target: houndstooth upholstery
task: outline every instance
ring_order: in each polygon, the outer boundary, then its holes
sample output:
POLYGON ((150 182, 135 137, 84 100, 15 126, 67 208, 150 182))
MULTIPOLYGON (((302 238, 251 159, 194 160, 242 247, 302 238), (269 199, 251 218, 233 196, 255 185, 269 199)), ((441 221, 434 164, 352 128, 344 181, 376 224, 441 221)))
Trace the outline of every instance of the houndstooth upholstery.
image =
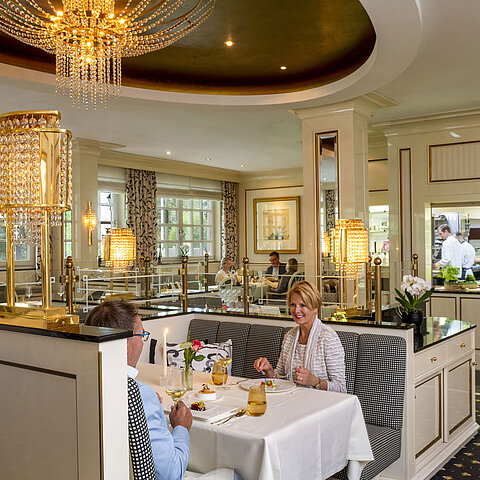
POLYGON ((220 324, 221 323, 217 321, 207 320, 195 319, 190 322, 189 329, 189 337, 191 341, 196 339, 202 342, 207 343, 213 343, 217 341, 217 332, 220 324))
POLYGON ((242 376, 245 368, 245 357, 248 338, 251 324, 234 322, 221 322, 217 334, 217 342, 224 342, 231 338, 233 343, 232 360, 232 375, 237 376, 242 376))
POLYGON ((359 336, 358 354, 354 394, 358 396, 363 412, 366 423, 401 430, 403 421, 403 410, 405 383, 406 351, 406 343, 403 338, 384 335, 363 334, 359 336))
MULTIPOLYGON (((380 427, 375 425, 367 424, 367 431, 375 460, 367 464, 362 473, 361 480, 370 480, 376 476, 400 457, 401 451, 401 430, 396 430, 385 427, 380 427)), ((340 472, 334 475, 334 478, 341 480, 347 480, 346 468, 340 472)))
POLYGON ((276 366, 279 356, 282 342, 283 332, 283 327, 252 324, 249 333, 245 357, 245 367, 243 376, 249 378, 260 378, 262 375, 253 368, 254 361, 261 356, 266 357, 272 366, 276 366))
POLYGON ((358 341, 359 335, 353 332, 337 331, 345 353, 345 370, 347 393, 352 394, 354 393, 358 348, 358 341))
POLYGON ((155 480, 156 476, 150 439, 143 405, 138 385, 134 379, 127 378, 128 400, 128 422, 129 440, 131 464, 133 473, 134 480, 155 480))

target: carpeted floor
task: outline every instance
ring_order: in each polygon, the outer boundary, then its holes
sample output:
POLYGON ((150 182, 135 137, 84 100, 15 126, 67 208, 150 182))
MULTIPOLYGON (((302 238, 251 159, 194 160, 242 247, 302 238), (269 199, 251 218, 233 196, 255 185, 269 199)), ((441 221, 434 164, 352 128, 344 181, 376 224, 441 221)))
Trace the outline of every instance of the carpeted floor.
MULTIPOLYGON (((457 452, 457 454, 442 468, 432 477, 432 480, 457 480, 467 478, 480 480, 480 431, 467 445, 457 452)), ((480 423, 480 372, 476 371, 476 397, 475 402, 477 423, 480 423)))

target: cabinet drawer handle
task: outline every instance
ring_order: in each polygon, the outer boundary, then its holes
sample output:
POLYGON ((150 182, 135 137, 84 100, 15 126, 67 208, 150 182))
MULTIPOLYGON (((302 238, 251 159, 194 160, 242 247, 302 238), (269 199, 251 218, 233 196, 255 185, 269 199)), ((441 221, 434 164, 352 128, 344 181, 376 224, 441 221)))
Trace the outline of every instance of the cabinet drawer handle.
POLYGON ((461 345, 460 343, 460 348, 465 348, 466 346, 465 342, 464 344, 463 342, 461 345))
POLYGON ((476 366, 477 364, 476 360, 475 362, 474 360, 472 363, 472 366, 476 366))
POLYGON ((433 356, 435 357, 433 357, 430 359, 432 363, 437 361, 437 357, 433 356))

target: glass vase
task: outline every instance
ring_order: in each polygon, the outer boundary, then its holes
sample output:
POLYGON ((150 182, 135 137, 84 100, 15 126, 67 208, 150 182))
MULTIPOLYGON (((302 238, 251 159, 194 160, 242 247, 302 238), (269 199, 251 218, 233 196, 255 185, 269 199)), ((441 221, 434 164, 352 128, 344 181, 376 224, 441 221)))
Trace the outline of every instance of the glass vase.
POLYGON ((193 370, 191 366, 187 366, 183 369, 182 374, 182 386, 186 388, 187 391, 193 390, 193 370))

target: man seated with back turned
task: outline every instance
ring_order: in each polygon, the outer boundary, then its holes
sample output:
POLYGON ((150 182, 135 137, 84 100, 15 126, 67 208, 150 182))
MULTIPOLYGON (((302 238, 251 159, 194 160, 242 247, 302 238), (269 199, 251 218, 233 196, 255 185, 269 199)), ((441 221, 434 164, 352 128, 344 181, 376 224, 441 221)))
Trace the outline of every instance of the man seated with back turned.
MULTIPOLYGON (((144 408, 151 444, 156 474, 156 480, 174 480, 198 478, 204 480, 242 480, 233 470, 226 468, 220 468, 202 475, 186 471, 189 457, 190 443, 189 431, 192 424, 192 415, 189 408, 181 401, 172 406, 169 416, 170 422, 173 429, 171 433, 168 428, 160 397, 151 387, 137 381, 144 408)), ((145 331, 141 320, 134 305, 126 301, 106 301, 93 309, 86 320, 85 325, 101 327, 118 328, 133 331, 133 336, 127 339, 127 375, 134 379, 138 373, 135 367, 143 350, 144 338, 150 334, 145 331)))
MULTIPOLYGON (((192 422, 192 416, 188 407, 181 400, 174 405, 169 415, 172 433, 168 429, 164 412, 159 398, 152 388, 137 381, 144 408, 151 442, 157 480, 173 480, 182 479, 188 465, 190 443, 189 432, 192 422)), ((93 309, 84 324, 93 326, 115 328, 133 331, 133 336, 127 339, 127 375, 134 379, 138 373, 135 367, 142 352, 145 333, 142 322, 134 305, 125 301, 112 301, 103 303, 93 309)))
POLYGON ((267 268, 266 272, 266 276, 271 278, 277 281, 286 271, 286 267, 284 263, 280 263, 279 253, 273 250, 269 255, 269 260, 271 265, 267 268))

